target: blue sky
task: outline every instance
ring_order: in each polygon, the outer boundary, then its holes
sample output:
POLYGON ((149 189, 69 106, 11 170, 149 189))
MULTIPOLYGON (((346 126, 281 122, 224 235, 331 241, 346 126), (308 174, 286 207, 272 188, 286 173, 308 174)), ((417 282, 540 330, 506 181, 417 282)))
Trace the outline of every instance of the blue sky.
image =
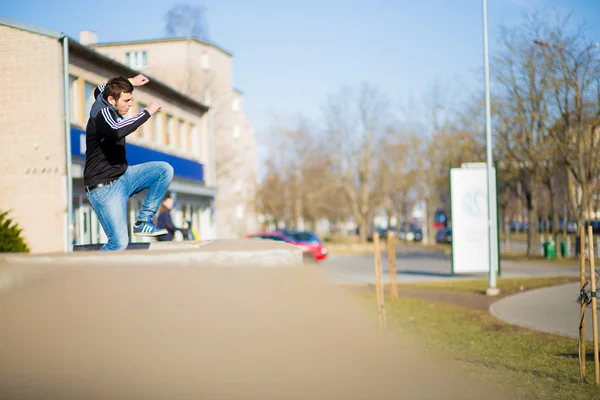
MULTIPOLYGON (((320 109, 329 94, 346 85, 357 87, 364 81, 380 87, 391 101, 392 110, 396 109, 412 95, 417 104, 435 82, 441 83, 441 87, 452 86, 455 93, 477 89, 480 84, 483 58, 481 0, 205 0, 197 3, 205 5, 210 39, 234 54, 234 85, 245 93, 246 109, 260 139, 265 140, 273 117, 283 118, 301 113, 311 118, 318 118, 320 109)), ((151 0, 136 2, 106 0, 93 2, 67 0, 61 2, 22 0, 6 2, 0 7, 0 16, 64 32, 77 39, 80 30, 97 31, 101 42, 164 37, 164 15, 171 6, 180 1, 151 0)), ((600 0, 488 0, 490 36, 490 57, 494 56, 499 24, 513 25, 519 22, 523 13, 552 7, 562 12, 572 11, 577 21, 588 19, 590 37, 600 40, 600 27, 593 27, 591 18, 600 15, 600 0)))

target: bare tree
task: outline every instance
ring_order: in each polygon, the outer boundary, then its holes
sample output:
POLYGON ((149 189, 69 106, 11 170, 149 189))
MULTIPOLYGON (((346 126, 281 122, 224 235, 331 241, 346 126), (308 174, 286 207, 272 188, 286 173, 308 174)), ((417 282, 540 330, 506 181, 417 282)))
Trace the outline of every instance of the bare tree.
POLYGON ((323 145, 323 138, 316 135, 317 129, 307 118, 301 116, 297 118, 287 118, 282 122, 276 122, 272 132, 270 143, 271 149, 267 165, 268 173, 257 194, 257 204, 276 204, 278 210, 261 207, 264 212, 269 211, 271 215, 277 215, 277 221, 283 223, 288 227, 292 227, 302 230, 309 226, 313 231, 319 219, 341 220, 348 215, 345 199, 340 196, 339 184, 332 170, 333 164, 327 147, 323 145))
POLYGON ((502 42, 504 50, 496 61, 496 76, 500 93, 497 99, 497 144, 509 158, 508 162, 515 163, 522 172, 523 180, 523 187, 528 213, 529 226, 527 254, 531 255, 538 242, 538 226, 539 185, 548 179, 547 173, 552 170, 551 157, 552 144, 550 139, 551 105, 553 91, 552 74, 548 60, 540 49, 532 40, 536 37, 544 37, 547 33, 546 27, 540 17, 527 17, 525 24, 511 31, 503 29, 502 42))
POLYGON ((558 120, 551 131, 552 137, 558 148, 561 160, 568 170, 568 193, 571 210, 581 227, 591 216, 594 196, 597 189, 598 178, 600 174, 600 161, 598 155, 600 148, 599 130, 600 122, 600 60, 597 43, 589 43, 583 33, 583 26, 569 32, 569 21, 567 17, 560 22, 547 38, 537 39, 536 43, 542 48, 553 69, 554 98, 558 116, 558 120))
POLYGON ((286 215, 285 202, 284 198, 280 195, 285 189, 286 184, 277 167, 274 160, 269 160, 268 163, 266 176, 258 189, 254 200, 257 211, 265 217, 265 222, 267 225, 272 224, 277 226, 284 221, 286 215))
POLYGON ((208 33, 207 24, 204 17, 206 12, 205 7, 200 5, 194 5, 190 3, 180 3, 171 7, 167 12, 165 16, 165 31, 168 37, 189 38, 195 38, 203 40, 208 40, 208 33))
POLYGON ((354 219, 359 227, 359 235, 361 242, 366 242, 375 206, 373 195, 374 187, 374 171, 376 164, 376 147, 377 139, 382 133, 385 126, 384 121, 387 106, 387 102, 379 90, 368 84, 363 84, 357 94, 347 88, 343 88, 337 95, 330 98, 325 110, 326 143, 333 162, 333 170, 336 174, 337 180, 346 198, 354 219))
POLYGON ((400 220, 406 217, 407 211, 407 205, 415 191, 418 176, 417 165, 418 155, 411 151, 411 144, 416 138, 415 133, 392 128, 388 128, 385 135, 379 139, 376 146, 377 160, 376 168, 375 189, 373 195, 375 201, 386 213, 388 226, 392 226, 392 219, 400 220))

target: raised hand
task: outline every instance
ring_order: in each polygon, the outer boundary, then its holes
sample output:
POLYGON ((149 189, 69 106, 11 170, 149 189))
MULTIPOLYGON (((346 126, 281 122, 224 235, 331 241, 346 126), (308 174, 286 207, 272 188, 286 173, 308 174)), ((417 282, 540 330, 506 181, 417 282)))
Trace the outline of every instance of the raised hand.
POLYGON ((148 112, 152 115, 153 115, 161 109, 161 105, 155 100, 154 99, 149 102, 147 107, 146 108, 148 112))
POLYGON ((132 78, 132 84, 135 86, 141 86, 149 82, 149 79, 142 74, 140 74, 132 78))

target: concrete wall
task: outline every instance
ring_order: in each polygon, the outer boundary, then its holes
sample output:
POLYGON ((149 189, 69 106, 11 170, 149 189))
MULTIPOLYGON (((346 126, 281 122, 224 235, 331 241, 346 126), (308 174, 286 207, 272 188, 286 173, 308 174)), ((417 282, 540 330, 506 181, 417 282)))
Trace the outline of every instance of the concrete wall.
POLYGON ((231 211, 216 214, 217 226, 222 227, 219 231, 221 237, 233 238, 259 230, 254 204, 256 189, 258 160, 257 155, 257 143, 251 123, 245 112, 243 95, 234 89, 230 93, 230 100, 220 108, 218 122, 224 124, 223 134, 216 143, 216 149, 218 153, 232 155, 229 157, 221 159, 217 169, 219 182, 228 182, 228 185, 221 185, 216 205, 219 209, 231 211))
POLYGON ((10 215, 23 229, 23 235, 33 252, 52 252, 64 250, 64 218, 66 214, 65 181, 66 170, 63 89, 63 67, 61 43, 56 39, 0 25, 0 210, 12 210, 10 215))

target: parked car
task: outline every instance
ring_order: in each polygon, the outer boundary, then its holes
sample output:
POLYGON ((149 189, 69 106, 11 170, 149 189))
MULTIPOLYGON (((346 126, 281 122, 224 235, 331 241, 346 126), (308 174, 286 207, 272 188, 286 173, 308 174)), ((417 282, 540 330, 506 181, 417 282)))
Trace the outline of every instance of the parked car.
POLYGON ((448 227, 440 229, 436 232, 436 242, 441 244, 444 243, 451 243, 452 241, 452 229, 448 227))
POLYGON ((413 223, 408 224, 404 222, 397 227, 398 232, 397 233, 399 239, 409 241, 421 241, 423 238, 423 230, 413 223))
POLYGON ((319 237, 311 231, 300 231, 284 230, 286 231, 263 232, 246 235, 247 238, 257 238, 287 242, 297 247, 303 252, 303 256, 309 260, 320 261, 324 260, 327 256, 327 249, 319 237))
POLYGON ((304 250, 306 248, 308 252, 310 252, 316 261, 322 261, 327 257, 328 251, 322 240, 314 232, 310 231, 286 230, 279 231, 292 240, 295 245, 304 250))
POLYGON ((373 233, 375 232, 379 235, 379 239, 384 241, 387 240, 387 233, 388 229, 380 227, 374 227, 376 228, 371 228, 367 237, 367 242, 372 242, 373 240, 373 233))

